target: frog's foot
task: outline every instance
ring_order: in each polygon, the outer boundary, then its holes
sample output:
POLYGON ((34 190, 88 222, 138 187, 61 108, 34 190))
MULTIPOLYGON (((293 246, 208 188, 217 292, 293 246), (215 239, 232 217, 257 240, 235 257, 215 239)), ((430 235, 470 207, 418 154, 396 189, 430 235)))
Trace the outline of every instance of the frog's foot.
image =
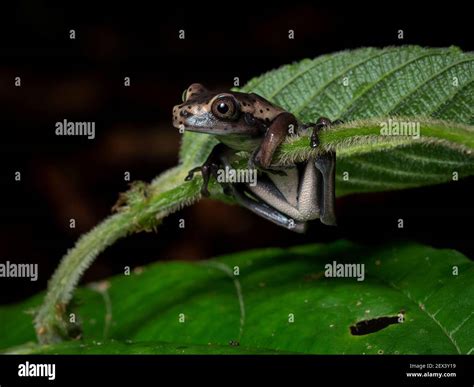
POLYGON ((201 195, 207 197, 211 195, 208 189, 209 181, 211 176, 216 176, 217 174, 218 165, 212 163, 210 164, 204 164, 200 167, 196 167, 189 171, 187 177, 186 175, 185 181, 190 181, 193 179, 195 172, 200 172, 203 178, 203 183, 201 187, 201 195))
MULTIPOLYGON (((203 183, 201 187, 201 195, 206 197, 210 196, 210 191, 209 193, 208 187, 211 176, 217 178, 218 171, 222 164, 222 158, 228 156, 230 149, 221 143, 215 146, 208 157, 204 164, 201 166, 191 169, 185 179, 185 181, 189 181, 193 179, 195 173, 200 172, 203 179, 203 183)), ((229 189, 225 183, 221 183, 225 194, 229 194, 229 189)))
POLYGON ((196 167, 192 169, 187 173, 189 174, 185 177, 185 181, 191 181, 193 178, 195 173, 198 172, 202 172, 202 166, 198 167, 196 167))
POLYGON ((312 148, 316 148, 320 143, 319 136, 319 132, 324 129, 331 126, 338 125, 343 123, 343 121, 339 119, 332 121, 325 117, 320 117, 316 122, 313 127, 313 130, 310 141, 310 144, 312 148))

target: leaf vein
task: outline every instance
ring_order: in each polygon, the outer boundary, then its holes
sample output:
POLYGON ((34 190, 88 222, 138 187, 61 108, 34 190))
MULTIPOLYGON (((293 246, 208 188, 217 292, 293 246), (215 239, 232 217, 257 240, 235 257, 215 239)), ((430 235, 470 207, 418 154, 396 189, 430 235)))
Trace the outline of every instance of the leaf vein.
MULTIPOLYGON (((401 100, 387 113, 389 114, 393 113, 402 103, 406 102, 407 99, 418 91, 430 81, 431 81, 438 77, 450 69, 460 64, 468 62, 474 62, 474 58, 470 58, 468 59, 464 59, 454 62, 443 68, 419 84, 408 93, 401 98, 401 100)), ((456 91, 458 92, 463 88, 461 88, 456 91)), ((426 115, 430 115, 430 113, 426 113, 426 115)), ((466 85, 462 86, 465 87, 466 85)), ((472 82, 467 82, 470 83, 472 82)))
POLYGON ((406 292, 392 282, 389 282, 389 285, 406 296, 410 301, 417 305, 418 308, 424 313, 439 327, 449 340, 456 350, 458 354, 461 354, 461 351, 457 343, 447 330, 436 317, 434 314, 431 314, 424 308, 415 300, 414 300, 409 292, 406 292))
POLYGON ((373 90, 375 87, 380 86, 381 82, 382 82, 405 68, 409 65, 427 57, 437 55, 441 55, 441 53, 434 54, 432 51, 428 53, 424 53, 417 56, 385 73, 378 79, 363 90, 361 94, 351 100, 347 106, 345 107, 345 111, 341 111, 341 116, 347 115, 351 110, 353 106, 354 108, 354 103, 364 96, 365 97, 369 91, 373 90))
POLYGON ((328 87, 350 71, 369 62, 377 57, 384 55, 392 51, 378 51, 377 53, 366 58, 347 67, 344 67, 343 71, 338 72, 336 75, 331 78, 324 84, 315 92, 311 94, 309 98, 306 99, 300 107, 293 112, 293 114, 297 115, 306 108, 313 99, 324 92, 328 87))

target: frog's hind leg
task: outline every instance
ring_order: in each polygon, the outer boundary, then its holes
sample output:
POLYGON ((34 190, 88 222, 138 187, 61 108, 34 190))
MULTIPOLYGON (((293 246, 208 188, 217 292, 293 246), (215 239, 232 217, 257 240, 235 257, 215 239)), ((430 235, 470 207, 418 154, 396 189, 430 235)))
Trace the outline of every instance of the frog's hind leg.
MULTIPOLYGON (((270 180, 260 179, 256 187, 269 193, 271 197, 277 198, 268 204, 254 195, 246 184, 229 184, 221 183, 226 193, 232 194, 235 199, 239 204, 260 216, 276 224, 296 232, 303 233, 306 229, 306 222, 296 220, 290 216, 272 207, 275 201, 284 206, 287 210, 295 212, 295 218, 298 219, 297 209, 288 204, 286 199, 270 180)), ((217 169, 222 166, 232 168, 229 158, 235 153, 229 148, 222 144, 217 144, 204 164, 191 170, 185 180, 191 180, 195 172, 202 172, 204 182, 201 191, 203 195, 208 194, 207 187, 210 176, 216 175, 217 169)))
POLYGON ((321 173, 316 167, 314 159, 310 159, 306 164, 294 168, 286 169, 286 176, 275 176, 263 175, 255 186, 248 186, 248 189, 257 197, 277 210, 294 219, 295 221, 304 222, 320 218, 320 201, 323 182, 321 173))
POLYGON ((317 168, 313 159, 309 159, 301 174, 298 190, 298 200, 297 205, 300 216, 305 219, 310 220, 316 219, 320 217, 320 202, 322 187, 322 182, 323 180, 320 172, 317 168))
MULTIPOLYGON (((287 203, 286 199, 276 187, 271 180, 262 176, 254 187, 243 184, 229 184, 226 188, 231 192, 237 203, 258 215, 278 225, 299 233, 305 232, 307 223, 299 221, 283 212, 293 211, 297 215, 296 209, 287 203), (284 209, 280 208, 282 205, 284 209), (274 208, 275 204, 277 208, 274 208)), ((223 166, 231 167, 228 157, 224 156, 220 158, 223 166)))
MULTIPOLYGON (((322 185, 321 194, 319 195, 320 217, 321 222, 327 225, 336 225, 335 206, 335 171, 336 157, 334 152, 320 153, 314 161, 316 167, 322 176, 322 185)), ((330 126, 342 124, 343 120, 339 120, 332 121, 325 117, 320 117, 313 126, 313 130, 310 141, 311 148, 315 148, 320 145, 319 138, 319 132, 325 128, 330 126)))
POLYGON ((247 190, 244 184, 231 184, 230 187, 234 197, 239 204, 260 216, 278 225, 299 233, 305 232, 306 228, 306 223, 297 221, 263 202, 257 199, 250 198, 247 194, 247 190))
POLYGON ((330 225, 336 225, 335 206, 335 179, 336 157, 334 152, 326 152, 328 153, 321 154, 317 156, 314 162, 315 166, 321 174, 322 178, 322 187, 320 196, 320 219, 323 224, 330 225))

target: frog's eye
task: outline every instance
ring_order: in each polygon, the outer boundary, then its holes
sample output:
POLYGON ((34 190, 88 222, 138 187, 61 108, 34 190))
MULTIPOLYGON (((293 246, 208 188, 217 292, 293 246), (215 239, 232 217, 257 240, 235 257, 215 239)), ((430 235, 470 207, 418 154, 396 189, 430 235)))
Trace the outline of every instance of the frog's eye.
POLYGON ((185 102, 186 101, 187 89, 185 89, 182 94, 182 102, 185 102))
POLYGON ((237 104, 233 97, 229 96, 224 96, 219 98, 218 98, 213 102, 212 107, 212 112, 216 117, 231 120, 237 118, 238 113, 238 109, 237 104))

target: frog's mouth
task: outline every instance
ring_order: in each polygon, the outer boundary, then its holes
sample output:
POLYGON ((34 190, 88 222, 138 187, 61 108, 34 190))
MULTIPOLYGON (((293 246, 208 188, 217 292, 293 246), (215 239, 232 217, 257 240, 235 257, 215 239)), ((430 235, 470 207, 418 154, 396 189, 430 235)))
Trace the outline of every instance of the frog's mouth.
POLYGON ((173 125, 178 129, 192 132, 219 135, 228 135, 233 134, 238 135, 240 134, 245 135, 242 130, 236 127, 232 127, 231 123, 227 124, 218 122, 214 119, 208 116, 201 116, 191 115, 185 118, 181 117, 178 119, 173 121, 173 125))
POLYGON ((201 117, 193 115, 186 111, 180 111, 174 116, 173 121, 173 126, 181 130, 206 133, 211 132, 211 128, 213 127, 213 123, 209 119, 208 117, 201 117))
POLYGON ((250 133, 244 131, 237 128, 227 127, 201 127, 191 126, 184 124, 182 124, 177 126, 178 129, 187 131, 192 132, 209 134, 226 136, 227 135, 238 136, 242 137, 249 136, 250 133))
POLYGON ((194 127, 181 124, 179 128, 181 130, 185 130, 190 132, 201 133, 205 133, 210 134, 215 133, 219 133, 221 132, 215 129, 214 129, 199 127, 194 127))

